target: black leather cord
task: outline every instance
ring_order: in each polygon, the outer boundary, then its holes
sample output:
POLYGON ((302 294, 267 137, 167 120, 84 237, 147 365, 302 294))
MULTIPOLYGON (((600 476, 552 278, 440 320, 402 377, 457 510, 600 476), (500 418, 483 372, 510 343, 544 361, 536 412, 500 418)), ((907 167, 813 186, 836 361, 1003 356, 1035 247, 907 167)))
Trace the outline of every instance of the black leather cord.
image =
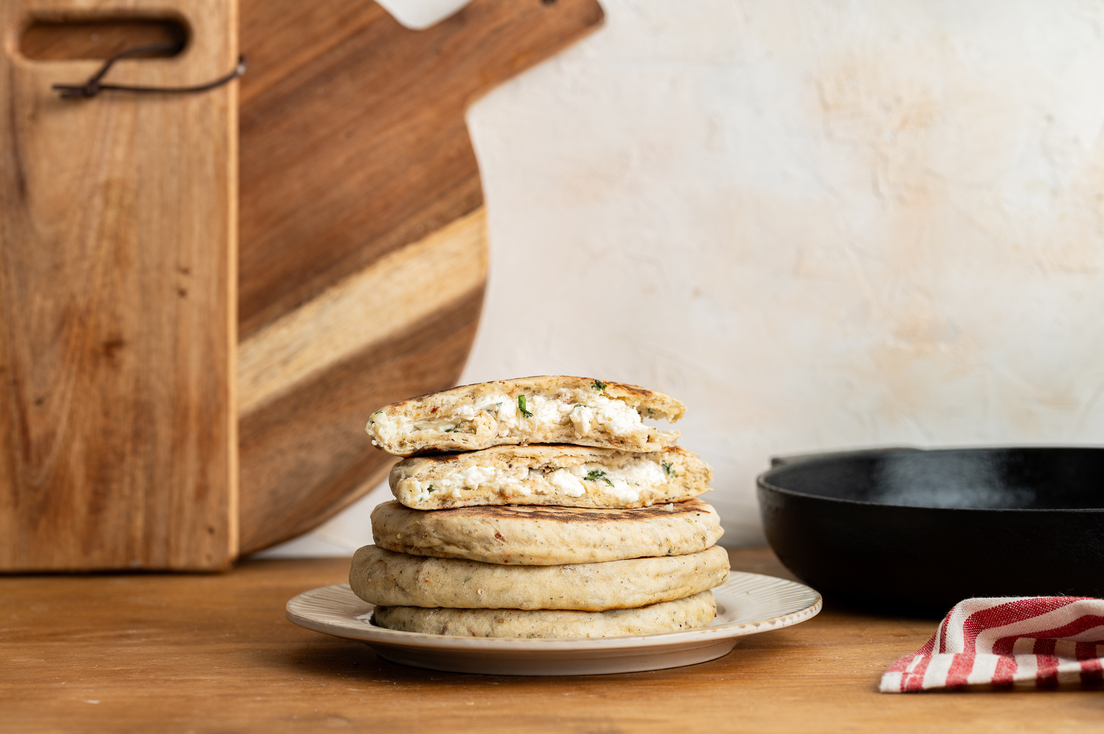
POLYGON ((182 87, 137 86, 108 84, 100 82, 116 61, 129 57, 154 52, 165 52, 178 53, 184 46, 180 44, 155 44, 129 49, 119 53, 108 59, 97 73, 82 85, 53 84, 52 89, 58 92, 60 97, 67 99, 91 98, 104 91, 116 91, 138 93, 198 93, 210 90, 225 84, 242 75, 248 66, 245 56, 239 56, 239 61, 236 67, 226 75, 205 84, 182 87))

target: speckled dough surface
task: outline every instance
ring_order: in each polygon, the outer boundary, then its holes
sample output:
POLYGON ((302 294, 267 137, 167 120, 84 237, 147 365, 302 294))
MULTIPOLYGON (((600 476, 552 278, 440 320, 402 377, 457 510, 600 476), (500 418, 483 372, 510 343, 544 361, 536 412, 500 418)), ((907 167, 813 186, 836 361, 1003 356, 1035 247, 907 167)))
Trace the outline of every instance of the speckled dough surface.
POLYGON ((513 609, 551 609, 597 611, 640 607, 686 597, 717 586, 727 578, 729 568, 728 553, 718 545, 690 555, 549 566, 507 566, 464 560, 422 557, 393 552, 373 545, 360 548, 354 556, 350 573, 350 586, 357 596, 375 605, 427 607, 513 609))
POLYGON ((716 617, 716 605, 712 592, 704 591, 689 597, 639 608, 596 612, 564 611, 526 611, 503 609, 462 609, 403 607, 375 607, 374 622, 381 627, 410 632, 469 637, 527 638, 595 638, 664 633, 707 626, 716 617))
POLYGON ((524 565, 554 565, 598 562, 697 553, 715 544, 723 533, 717 512, 706 503, 693 499, 683 502, 660 504, 638 509, 602 509, 522 506, 477 506, 427 512, 410 509, 393 500, 377 506, 370 517, 375 545, 391 551, 422 556, 463 559, 486 563, 524 565))
POLYGON ((539 376, 469 385, 397 402, 372 413, 365 428, 376 446, 392 454, 404 456, 441 451, 472 451, 499 445, 565 443, 640 451, 654 451, 673 445, 679 437, 678 431, 662 431, 643 422, 649 420, 679 421, 686 408, 671 397, 636 386, 587 378, 560 376, 539 376))
POLYGON ((631 508, 690 499, 708 490, 712 475, 712 468, 693 453, 676 447, 645 453, 562 445, 502 446, 475 452, 408 458, 393 466, 389 481, 393 494, 402 504, 415 509, 428 510, 480 505, 546 505, 600 508, 631 508))

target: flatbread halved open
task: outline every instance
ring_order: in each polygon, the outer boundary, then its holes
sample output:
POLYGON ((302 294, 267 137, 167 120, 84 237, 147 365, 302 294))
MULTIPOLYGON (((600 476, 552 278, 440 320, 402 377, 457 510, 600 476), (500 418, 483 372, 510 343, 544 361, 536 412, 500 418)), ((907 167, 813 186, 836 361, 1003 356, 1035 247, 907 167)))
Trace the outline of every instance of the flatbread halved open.
POLYGON ((372 413, 366 427, 374 445, 394 455, 406 456, 443 451, 472 451, 499 445, 562 443, 637 451, 655 451, 676 443, 678 431, 662 431, 644 422, 660 419, 677 422, 684 414, 685 406, 671 397, 636 386, 587 378, 560 376, 539 376, 469 385, 396 402, 372 413))
POLYGON ((414 509, 428 510, 481 505, 535 505, 600 508, 633 508, 690 499, 708 490, 712 475, 712 468, 693 453, 675 446, 654 452, 632 452, 601 448, 560 445, 531 445, 527 446, 500 446, 473 452, 432 455, 405 459, 394 466, 388 478, 392 492, 402 504, 414 509))

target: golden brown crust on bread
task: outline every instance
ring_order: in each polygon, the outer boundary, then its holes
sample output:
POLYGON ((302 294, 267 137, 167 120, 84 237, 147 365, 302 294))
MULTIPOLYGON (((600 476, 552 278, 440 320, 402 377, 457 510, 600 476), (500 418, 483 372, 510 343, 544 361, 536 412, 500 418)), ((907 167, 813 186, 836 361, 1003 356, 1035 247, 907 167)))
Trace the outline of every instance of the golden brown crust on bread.
POLYGON ((464 609, 557 609, 591 611, 631 608, 682 598, 714 587, 726 581, 729 567, 727 552, 718 545, 694 554, 656 558, 643 558, 596 563, 543 566, 507 566, 464 560, 422 557, 392 552, 373 545, 360 548, 354 556, 349 577, 350 587, 357 596, 372 604, 391 606, 441 607, 464 609))
POLYGON ((381 504, 372 513, 373 537, 376 545, 395 552, 443 558, 454 558, 506 565, 554 565, 597 562, 696 553, 713 545, 723 533, 717 512, 706 503, 695 499, 634 509, 601 509, 533 506, 472 506, 426 512, 407 508, 395 500, 381 504))
POLYGON ((592 638, 655 634, 706 627, 716 617, 716 604, 712 592, 704 591, 698 594, 674 601, 659 603, 641 608, 594 612, 545 610, 537 611, 470 609, 428 609, 413 607, 376 607, 372 620, 379 626, 408 632, 466 637, 524 638, 592 638))

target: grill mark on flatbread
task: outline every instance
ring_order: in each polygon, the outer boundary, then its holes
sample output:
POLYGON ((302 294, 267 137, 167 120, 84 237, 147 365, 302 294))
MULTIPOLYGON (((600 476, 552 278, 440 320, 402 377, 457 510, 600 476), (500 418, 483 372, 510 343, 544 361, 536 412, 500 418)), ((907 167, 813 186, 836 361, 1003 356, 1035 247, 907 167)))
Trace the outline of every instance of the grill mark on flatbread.
MULTIPOLYGON (((561 450, 582 454, 592 450, 593 460, 600 460, 604 454, 611 454, 618 449, 584 446, 573 444, 553 443, 551 444, 522 444, 511 447, 502 447, 506 451, 515 450, 531 452, 535 456, 546 456, 550 466, 558 456, 557 452, 561 450)), ((440 464, 452 461, 462 456, 474 453, 465 451, 436 451, 436 452, 410 457, 415 458, 426 464, 440 464)), ((520 459, 516 461, 506 461, 505 465, 510 468, 523 465, 536 469, 541 467, 530 462, 520 459)), ((663 448, 660 452, 688 455, 694 455, 677 445, 663 448)), ((661 453, 659 452, 634 452, 630 451, 626 453, 661 453)))
POLYGON ((518 506, 510 505, 461 507, 434 511, 457 518, 484 519, 493 519, 523 517, 527 519, 567 523, 578 523, 641 522, 660 517, 669 517, 673 515, 707 512, 707 505, 700 500, 691 499, 683 501, 640 508, 624 509, 550 507, 534 506, 518 506))
POLYGON ((431 511, 412 510, 395 501, 383 503, 372 511, 372 535, 376 545, 394 552, 431 557, 461 559, 503 565, 558 565, 692 554, 712 546, 723 534, 716 511, 704 502, 693 500, 643 509, 604 509, 548 507, 481 506, 431 511))

